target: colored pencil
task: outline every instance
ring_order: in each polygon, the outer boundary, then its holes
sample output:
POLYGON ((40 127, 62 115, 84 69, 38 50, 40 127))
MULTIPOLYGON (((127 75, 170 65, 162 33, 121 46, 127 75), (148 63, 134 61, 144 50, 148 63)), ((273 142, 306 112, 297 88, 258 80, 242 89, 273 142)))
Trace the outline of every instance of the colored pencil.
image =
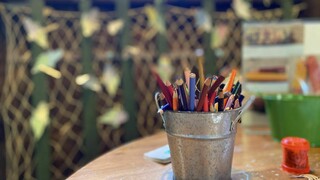
POLYGON ((166 102, 164 94, 162 92, 159 94, 160 104, 163 105, 167 104, 167 102, 166 102))
POLYGON ((186 84, 185 83, 183 84, 185 95, 186 95, 186 99, 188 107, 189 110, 189 91, 186 84))
POLYGON ((173 95, 174 87, 173 86, 168 79, 165 83, 166 86, 169 91, 169 92, 171 95, 172 97, 173 95))
POLYGON ((184 74, 186 83, 188 90, 190 89, 190 76, 191 72, 189 68, 187 68, 184 70, 184 74))
POLYGON ((189 109, 190 111, 194 111, 195 107, 195 92, 196 86, 195 88, 196 84, 196 75, 193 73, 190 74, 190 78, 189 82, 190 80, 189 95, 189 109))
POLYGON ((188 110, 188 106, 185 92, 183 85, 183 81, 182 79, 178 79, 176 82, 176 83, 178 87, 178 89, 180 100, 182 107, 181 106, 182 110, 186 111, 188 110))
POLYGON ((238 80, 232 91, 232 94, 238 94, 239 89, 241 84, 240 83, 238 80))
POLYGON ((214 92, 220 85, 225 79, 225 77, 221 76, 220 75, 216 81, 215 79, 215 81, 211 87, 208 91, 208 96, 210 100, 211 98, 211 97, 214 92))
POLYGON ((158 111, 158 113, 161 113, 159 114, 163 113, 164 110, 166 110, 170 109, 170 106, 168 102, 166 105, 162 106, 161 107, 158 111))
POLYGON ((214 92, 209 100, 209 104, 214 104, 216 95, 217 93, 215 90, 214 92))
POLYGON ((240 106, 242 106, 242 102, 245 97, 244 95, 239 95, 239 98, 238 96, 240 106))
POLYGON ((211 87, 218 78, 218 76, 214 75, 212 77, 211 87))
POLYGON ((202 53, 200 51, 202 50, 198 50, 197 49, 198 53, 196 53, 197 57, 198 70, 200 83, 200 90, 202 90, 204 84, 205 78, 204 80, 204 75, 203 60, 204 60, 203 57, 203 50, 202 53))
POLYGON ((159 75, 155 70, 156 69, 151 69, 151 71, 153 75, 156 79, 157 83, 165 97, 166 100, 169 104, 171 108, 172 106, 172 97, 168 89, 161 79, 159 75))
POLYGON ((201 92, 198 104, 197 105, 196 111, 198 111, 198 112, 202 110, 205 99, 205 97, 207 93, 211 82, 210 78, 207 78, 204 83, 204 85, 201 92))
POLYGON ((214 106, 215 112, 218 112, 218 103, 215 103, 214 106))
POLYGON ((218 91, 218 111, 223 111, 224 109, 224 98, 223 91, 223 87, 221 84, 218 91))
POLYGON ((179 107, 178 95, 176 90, 174 90, 173 97, 173 111, 178 111, 179 107))
POLYGON ((233 69, 230 76, 229 81, 226 87, 225 88, 225 92, 230 92, 232 88, 234 81, 237 71, 236 69, 233 69))
POLYGON ((205 98, 205 99, 203 107, 203 112, 208 112, 209 111, 208 107, 209 109, 208 105, 209 106, 208 100, 208 96, 206 93, 205 98))
POLYGON ((236 99, 235 103, 234 104, 234 109, 236 109, 240 107, 239 99, 236 99))
POLYGON ((234 100, 235 95, 234 97, 233 93, 229 98, 226 104, 225 109, 226 110, 230 110, 234 100))
POLYGON ((232 94, 231 92, 224 92, 224 97, 225 99, 230 97, 232 94))
MULTIPOLYGON (((225 88, 224 92, 231 92, 233 85, 234 81, 237 71, 236 69, 233 69, 230 76, 229 81, 226 87, 225 88)), ((224 106, 227 102, 227 100, 224 100, 224 106)))
POLYGON ((210 109, 209 107, 210 111, 211 112, 216 112, 216 111, 213 104, 210 104, 210 109))

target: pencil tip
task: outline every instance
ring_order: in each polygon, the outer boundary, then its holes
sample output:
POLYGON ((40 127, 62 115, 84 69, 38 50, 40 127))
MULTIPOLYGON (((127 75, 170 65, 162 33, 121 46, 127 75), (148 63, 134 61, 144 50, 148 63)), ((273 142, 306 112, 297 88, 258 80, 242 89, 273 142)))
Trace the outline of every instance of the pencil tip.
POLYGON ((204 83, 206 86, 210 86, 211 82, 211 78, 207 78, 204 83))

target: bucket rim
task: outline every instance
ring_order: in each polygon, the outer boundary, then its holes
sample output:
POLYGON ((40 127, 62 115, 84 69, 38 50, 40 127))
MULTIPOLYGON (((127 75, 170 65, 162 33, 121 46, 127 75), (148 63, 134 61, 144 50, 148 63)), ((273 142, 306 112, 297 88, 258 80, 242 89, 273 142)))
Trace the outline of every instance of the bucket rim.
POLYGON ((227 134, 217 135, 191 135, 175 133, 170 132, 166 130, 165 129, 166 134, 171 136, 181 138, 188 139, 205 140, 211 140, 226 139, 231 138, 236 135, 236 131, 229 131, 231 132, 227 134))
POLYGON ((268 95, 262 95, 262 97, 264 100, 271 101, 280 101, 278 100, 285 101, 295 101, 312 100, 317 100, 317 102, 320 98, 320 96, 318 95, 309 95, 293 94, 270 94, 268 95))
POLYGON ((164 111, 164 114, 168 113, 179 114, 209 114, 207 115, 212 114, 222 114, 234 112, 238 112, 241 111, 242 107, 241 107, 234 109, 225 111, 215 112, 206 112, 200 111, 202 112, 194 111, 176 111, 168 110, 164 111))

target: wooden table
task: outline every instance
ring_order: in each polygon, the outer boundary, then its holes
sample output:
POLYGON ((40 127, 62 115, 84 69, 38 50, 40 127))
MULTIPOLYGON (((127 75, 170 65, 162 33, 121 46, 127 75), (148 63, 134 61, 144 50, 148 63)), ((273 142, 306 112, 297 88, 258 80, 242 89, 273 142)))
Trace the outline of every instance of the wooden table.
MULTIPOLYGON (((166 134, 163 131, 152 136, 143 138, 117 148, 112 151, 105 154, 96 159, 85 166, 72 175, 69 179, 83 180, 106 179, 172 179, 172 169, 171 164, 163 165, 144 159, 143 154, 146 152, 167 144, 166 134)), ((281 170, 282 152, 280 143, 273 141, 269 135, 247 135, 244 131, 240 124, 236 138, 236 142, 234 151, 232 179, 290 179, 290 174, 287 173, 281 170)), ((312 148, 309 152, 309 163, 313 174, 320 176, 320 148, 312 148)))

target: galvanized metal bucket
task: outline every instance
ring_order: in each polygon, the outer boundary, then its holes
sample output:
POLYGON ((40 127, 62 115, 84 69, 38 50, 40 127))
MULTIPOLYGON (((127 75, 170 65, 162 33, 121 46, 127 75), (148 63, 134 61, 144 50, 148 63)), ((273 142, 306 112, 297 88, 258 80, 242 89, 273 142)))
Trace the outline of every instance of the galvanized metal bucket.
POLYGON ((164 122, 164 126, 167 133, 167 136, 170 149, 172 166, 175 178, 176 179, 213 179, 220 180, 231 179, 231 170, 236 129, 237 122, 233 123, 233 121, 237 119, 242 109, 238 109, 229 111, 215 113, 193 112, 179 112, 165 111, 162 117, 164 122))

